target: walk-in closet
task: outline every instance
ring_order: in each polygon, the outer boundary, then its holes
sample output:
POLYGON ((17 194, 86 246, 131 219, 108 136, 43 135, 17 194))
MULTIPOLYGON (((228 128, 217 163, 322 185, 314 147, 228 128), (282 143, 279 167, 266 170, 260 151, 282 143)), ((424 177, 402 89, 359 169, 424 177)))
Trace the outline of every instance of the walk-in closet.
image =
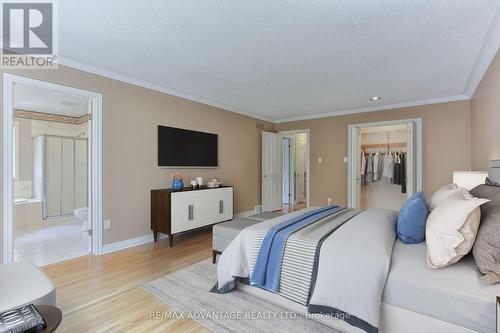
POLYGON ((398 210, 407 198, 407 161, 408 125, 392 125, 390 126, 370 127, 361 129, 361 145, 360 168, 361 196, 360 200, 361 208, 385 208, 398 210))

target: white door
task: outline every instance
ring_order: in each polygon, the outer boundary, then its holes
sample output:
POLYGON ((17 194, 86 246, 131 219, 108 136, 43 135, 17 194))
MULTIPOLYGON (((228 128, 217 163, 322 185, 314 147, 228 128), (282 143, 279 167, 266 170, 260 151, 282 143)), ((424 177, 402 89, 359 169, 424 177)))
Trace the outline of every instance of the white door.
POLYGON ((86 193, 87 197, 86 204, 87 202, 88 212, 87 224, 88 232, 87 245, 89 254, 93 252, 93 235, 92 204, 92 195, 93 191, 92 186, 92 177, 93 179, 92 170, 92 140, 93 138, 91 134, 92 132, 92 103, 90 100, 88 103, 89 116, 89 120, 87 122, 87 141, 86 145, 87 163, 86 174, 87 180, 87 189, 86 193))
POLYGON ((283 168, 283 181, 282 200, 283 204, 291 204, 291 188, 290 176, 291 172, 290 168, 291 166, 290 153, 291 149, 290 138, 283 138, 283 164, 282 162, 283 168))
POLYGON ((356 142, 355 146, 356 158, 355 157, 356 162, 355 166, 356 182, 356 208, 361 208, 362 195, 361 186, 361 175, 362 155, 363 153, 361 148, 362 142, 362 138, 361 134, 362 130, 358 127, 355 131, 354 135, 356 136, 355 142, 356 142))
POLYGON ((295 199, 295 203, 300 203, 305 201, 306 195, 306 154, 307 150, 306 143, 306 134, 301 134, 296 137, 295 143, 295 199))
POLYGON ((282 135, 269 132, 262 132, 262 211, 273 211, 281 209, 282 193, 282 135))
POLYGON ((348 161, 348 206, 351 208, 361 208, 361 128, 353 126, 349 128, 349 153, 350 157, 348 161))
POLYGON ((415 171, 416 167, 415 158, 415 151, 416 153, 415 144, 416 141, 415 136, 415 124, 412 120, 408 124, 408 130, 406 162, 406 166, 407 180, 406 184, 407 196, 410 197, 416 193, 416 182, 415 171))

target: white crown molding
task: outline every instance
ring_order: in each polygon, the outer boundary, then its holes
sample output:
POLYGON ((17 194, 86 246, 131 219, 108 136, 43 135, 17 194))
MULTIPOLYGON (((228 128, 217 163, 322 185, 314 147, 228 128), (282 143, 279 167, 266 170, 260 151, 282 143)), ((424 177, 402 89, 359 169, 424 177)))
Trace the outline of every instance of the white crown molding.
POLYGON ((464 94, 472 98, 482 79, 500 47, 500 5, 495 14, 491 25, 489 28, 479 52, 472 70, 464 89, 464 94))
MULTIPOLYGON (((229 106, 198 96, 178 91, 147 81, 100 67, 88 64, 65 57, 59 57, 59 64, 79 70, 98 75, 104 77, 134 85, 186 99, 222 109, 228 111, 238 113, 250 117, 274 123, 280 123, 305 120, 360 113, 380 111, 399 108, 410 107, 434 104, 456 101, 469 100, 471 95, 467 94, 408 102, 370 107, 343 110, 327 113, 275 119, 244 110, 229 106)), ((496 25, 500 27, 500 23, 496 25)))
POLYGON ((244 115, 250 117, 270 122, 274 122, 271 118, 234 107, 196 95, 175 90, 155 83, 140 79, 129 75, 123 74, 100 67, 84 63, 67 57, 59 56, 58 60, 58 64, 94 74, 119 81, 149 89, 200 103, 244 115))
POLYGON ((394 104, 384 105, 380 105, 372 107, 368 107, 355 109, 350 109, 332 112, 328 113, 294 117, 278 119, 273 122, 276 123, 280 123, 298 121, 307 120, 330 117, 348 115, 353 114, 370 112, 383 111, 393 109, 412 107, 435 104, 458 101, 470 100, 470 97, 466 95, 457 95, 455 96, 413 101, 394 104))

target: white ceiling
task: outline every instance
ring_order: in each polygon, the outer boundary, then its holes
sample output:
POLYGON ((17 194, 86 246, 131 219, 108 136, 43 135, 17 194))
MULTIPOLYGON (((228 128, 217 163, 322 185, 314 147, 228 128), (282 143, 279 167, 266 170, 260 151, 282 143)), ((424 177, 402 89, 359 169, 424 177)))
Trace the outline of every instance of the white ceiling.
POLYGON ((500 40, 497 27, 499 0, 397 0, 314 0, 265 1, 163 0, 138 1, 66 0, 59 2, 59 51, 62 63, 208 104, 274 121, 280 121, 349 113, 469 98, 498 48, 500 40), (382 96, 381 101, 369 101, 370 96, 382 96))
POLYGON ((77 97, 67 94, 61 93, 57 91, 49 89, 19 84, 15 84, 14 89, 14 109, 28 111, 53 114, 74 117, 80 117, 88 113, 88 100, 83 98, 77 97))

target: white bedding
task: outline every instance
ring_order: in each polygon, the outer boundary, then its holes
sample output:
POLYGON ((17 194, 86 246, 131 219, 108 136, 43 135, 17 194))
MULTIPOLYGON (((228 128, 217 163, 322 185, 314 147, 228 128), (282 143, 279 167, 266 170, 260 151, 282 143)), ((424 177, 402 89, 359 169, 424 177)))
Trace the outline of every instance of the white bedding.
POLYGON ((396 241, 393 252, 391 266, 383 297, 384 302, 407 310, 419 313, 481 332, 495 332, 495 297, 500 294, 500 284, 489 286, 482 284, 477 275, 473 257, 469 255, 454 265, 440 269, 431 269, 425 264, 426 250, 425 242, 411 245, 396 241))
MULTIPOLYGON (((375 331, 379 324, 381 297, 389 268, 389 264, 395 236, 395 225, 397 217, 397 212, 386 210, 369 209, 353 217, 325 239, 320 248, 315 284, 311 290, 309 309, 314 312, 319 311, 323 313, 348 313, 350 318, 346 319, 353 325, 361 327, 368 331, 375 331)), ((255 261, 257 249, 260 245, 263 237, 271 227, 305 212, 312 211, 315 207, 304 210, 251 226, 243 230, 231 243, 221 256, 218 263, 218 284, 214 290, 221 292, 227 292, 235 286, 234 278, 250 278, 255 261)))

